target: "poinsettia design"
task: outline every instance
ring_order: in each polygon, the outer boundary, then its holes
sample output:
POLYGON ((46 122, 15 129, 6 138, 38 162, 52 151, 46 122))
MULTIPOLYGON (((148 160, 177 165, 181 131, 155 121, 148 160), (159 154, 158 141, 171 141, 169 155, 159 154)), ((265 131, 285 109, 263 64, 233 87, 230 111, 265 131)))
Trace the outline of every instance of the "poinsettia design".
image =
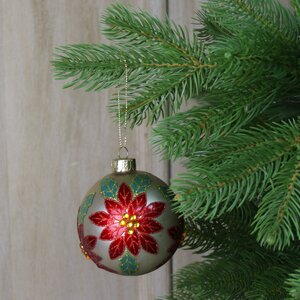
POLYGON ((118 190, 117 199, 104 198, 105 206, 107 211, 99 211, 94 213, 88 218, 96 225, 104 228, 101 233, 99 239, 104 240, 112 241, 109 247, 109 253, 111 260, 121 256, 124 252, 126 247, 135 257, 140 253, 141 248, 149 253, 156 254, 158 253, 158 243, 150 234, 156 233, 163 229, 161 224, 153 219, 161 215, 165 207, 164 202, 153 202, 147 205, 147 200, 146 193, 141 193, 134 197, 131 189, 126 183, 122 183, 118 190))
POLYGON ((84 236, 83 224, 78 225, 78 233, 80 241, 80 247, 83 253, 87 259, 91 259, 98 267, 108 271, 111 272, 116 273, 115 271, 107 267, 100 263, 101 260, 102 262, 102 258, 98 255, 96 254, 92 251, 95 247, 97 242, 97 237, 95 236, 90 235, 84 236))

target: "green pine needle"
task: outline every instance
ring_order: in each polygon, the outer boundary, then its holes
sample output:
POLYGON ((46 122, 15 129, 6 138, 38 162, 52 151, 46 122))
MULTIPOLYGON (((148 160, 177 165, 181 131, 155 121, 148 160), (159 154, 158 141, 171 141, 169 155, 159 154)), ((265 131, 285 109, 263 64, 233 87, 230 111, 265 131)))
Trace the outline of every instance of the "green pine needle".
POLYGON ((225 300, 233 299, 237 300, 244 299, 252 300, 263 299, 268 299, 277 300, 286 299, 287 293, 283 286, 285 278, 293 270, 295 265, 299 265, 299 258, 294 261, 289 261, 294 255, 286 252, 284 260, 279 254, 261 251, 257 248, 258 252, 249 251, 245 250, 239 253, 235 253, 226 257, 212 257, 206 261, 192 264, 180 270, 174 277, 173 299, 180 300, 187 300, 191 299, 204 300, 210 299, 225 300))
POLYGON ((282 249, 291 244, 291 241, 300 239, 300 224, 299 220, 300 216, 300 205, 299 201, 300 197, 300 152, 298 151, 290 155, 291 156, 280 169, 280 171, 272 178, 272 182, 269 187, 265 189, 265 193, 261 199, 258 211, 255 217, 254 226, 255 224, 254 232, 261 243, 263 245, 276 247, 278 249, 282 249))
POLYGON ((295 299, 300 299, 300 268, 291 274, 290 275, 286 281, 287 290, 289 294, 290 298, 287 299, 293 300, 291 299, 297 300, 295 299))
POLYGON ((240 206, 246 201, 253 201, 259 198, 261 202, 257 217, 255 230, 258 239, 264 245, 270 245, 280 249, 289 245, 291 241, 299 237, 299 218, 300 212, 298 204, 298 167, 297 160, 299 156, 300 134, 300 122, 298 119, 292 122, 284 122, 267 127, 259 127, 241 131, 226 138, 218 140, 213 147, 190 158, 186 164, 187 172, 180 175, 172 181, 172 188, 177 195, 175 203, 176 210, 185 216, 195 219, 202 218, 211 220, 235 209, 240 206), (269 212, 273 211, 273 215, 269 212))
MULTIPOLYGON (((222 97, 223 103, 217 106, 216 105, 200 107, 195 107, 185 112, 178 113, 173 116, 168 117, 161 121, 153 130, 152 143, 158 152, 165 153, 168 158, 188 157, 193 155, 198 149, 205 149, 211 144, 220 138, 237 131, 243 126, 247 124, 254 119, 271 105, 276 99, 276 89, 266 94, 261 94, 258 98, 256 90, 248 90, 242 91, 238 97, 234 94, 229 93, 222 97)), ((217 100, 219 95, 214 96, 217 100)))
POLYGON ((300 4, 299 0, 291 0, 291 2, 295 11, 295 13, 299 18, 300 16, 300 4))

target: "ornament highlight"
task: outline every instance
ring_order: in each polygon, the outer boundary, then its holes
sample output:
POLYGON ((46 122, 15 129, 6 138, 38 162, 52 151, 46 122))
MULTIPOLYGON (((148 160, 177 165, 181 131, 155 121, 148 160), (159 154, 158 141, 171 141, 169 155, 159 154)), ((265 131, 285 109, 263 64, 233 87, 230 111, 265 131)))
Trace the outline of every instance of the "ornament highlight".
POLYGON ((171 209, 171 201, 173 196, 164 182, 150 173, 135 170, 135 159, 114 159, 112 163, 114 172, 106 176, 95 184, 88 192, 79 209, 77 223, 81 249, 85 257, 93 261, 98 267, 117 274, 126 275, 140 275, 153 271, 168 261, 177 249, 181 240, 183 232, 183 223, 171 209))

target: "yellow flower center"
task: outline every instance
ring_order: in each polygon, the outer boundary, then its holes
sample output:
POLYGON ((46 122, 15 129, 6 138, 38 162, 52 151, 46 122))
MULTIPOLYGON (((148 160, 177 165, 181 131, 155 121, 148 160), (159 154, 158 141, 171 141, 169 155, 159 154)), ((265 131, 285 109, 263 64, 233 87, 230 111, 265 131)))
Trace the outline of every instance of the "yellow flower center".
POLYGON ((90 258, 88 254, 84 249, 82 244, 80 244, 80 247, 83 254, 88 261, 90 258))
POLYGON ((137 216, 133 214, 134 215, 128 215, 130 214, 127 213, 123 214, 122 218, 119 223, 122 227, 126 226, 127 228, 127 233, 131 235, 134 233, 134 228, 138 228, 140 224, 139 223, 137 220, 137 216))

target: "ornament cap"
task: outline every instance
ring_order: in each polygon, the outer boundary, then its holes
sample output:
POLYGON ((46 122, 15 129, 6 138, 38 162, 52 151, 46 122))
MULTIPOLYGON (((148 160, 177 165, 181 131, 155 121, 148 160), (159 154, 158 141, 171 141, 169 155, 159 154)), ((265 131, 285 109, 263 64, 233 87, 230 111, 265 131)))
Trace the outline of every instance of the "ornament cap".
POLYGON ((133 158, 118 158, 112 160, 112 166, 113 172, 118 173, 128 173, 136 170, 136 160, 133 158))

